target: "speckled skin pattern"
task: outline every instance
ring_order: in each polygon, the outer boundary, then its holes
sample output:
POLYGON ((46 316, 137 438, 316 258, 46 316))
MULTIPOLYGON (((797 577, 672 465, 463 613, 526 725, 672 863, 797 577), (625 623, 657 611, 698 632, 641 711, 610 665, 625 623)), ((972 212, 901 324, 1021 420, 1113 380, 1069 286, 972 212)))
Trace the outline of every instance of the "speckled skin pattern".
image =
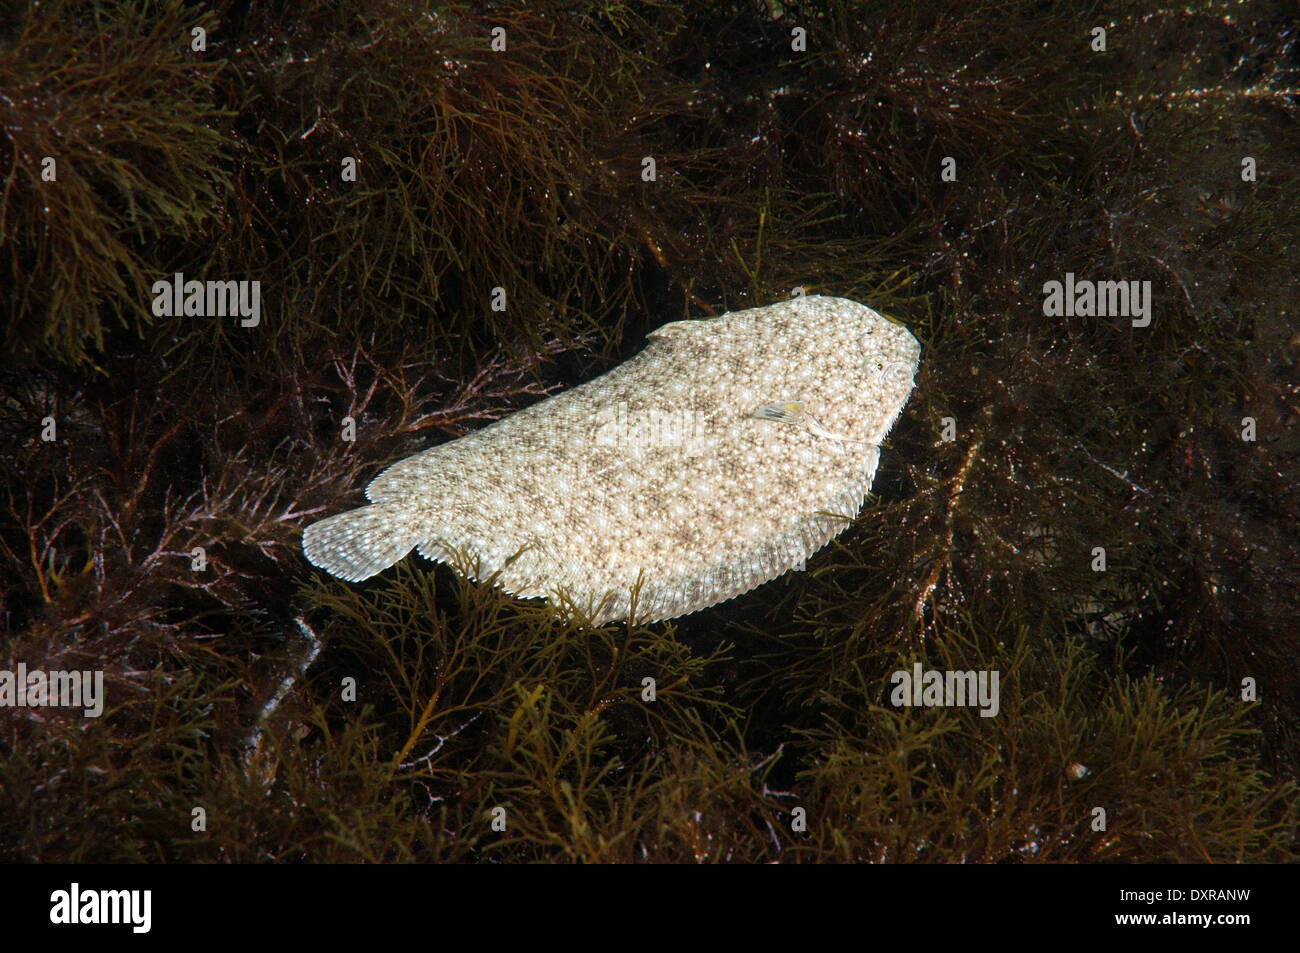
POLYGON ((644 351, 595 380, 535 404, 472 434, 409 457, 385 469, 365 490, 372 504, 316 522, 304 531, 303 550, 313 564, 344 580, 359 581, 384 570, 415 549, 432 560, 467 563, 474 579, 488 579, 519 597, 544 597, 597 623, 630 617, 635 586, 637 622, 673 618, 732 598, 795 567, 848 526, 858 513, 876 472, 880 447, 912 390, 921 347, 908 330, 858 303, 834 297, 809 296, 709 319, 670 323, 651 333, 644 351), (774 420, 754 413, 775 403, 784 407, 774 420))

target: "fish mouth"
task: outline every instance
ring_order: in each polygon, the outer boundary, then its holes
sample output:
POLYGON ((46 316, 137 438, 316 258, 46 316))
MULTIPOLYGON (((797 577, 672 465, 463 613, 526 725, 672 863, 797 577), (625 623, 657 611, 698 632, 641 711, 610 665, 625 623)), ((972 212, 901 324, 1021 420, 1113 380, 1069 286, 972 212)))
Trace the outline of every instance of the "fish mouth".
POLYGON ((916 338, 901 325, 896 325, 903 334, 896 334, 890 329, 892 339, 882 354, 881 341, 875 337, 863 342, 862 374, 867 382, 900 385, 912 383, 919 367, 920 355, 920 345, 916 338))
POLYGON ((894 361, 884 365, 877 373, 883 383, 895 385, 911 385, 914 379, 917 368, 917 362, 909 364, 899 361, 894 361))

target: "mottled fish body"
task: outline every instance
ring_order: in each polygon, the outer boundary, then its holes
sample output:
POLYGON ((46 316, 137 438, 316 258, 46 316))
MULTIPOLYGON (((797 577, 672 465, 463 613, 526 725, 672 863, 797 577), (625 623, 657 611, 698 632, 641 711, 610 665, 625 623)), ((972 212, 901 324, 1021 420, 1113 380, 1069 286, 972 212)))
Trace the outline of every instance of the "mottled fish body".
POLYGON ((651 333, 645 350, 595 380, 535 404, 474 433, 407 458, 382 471, 365 489, 370 505, 321 520, 304 530, 303 549, 311 563, 347 581, 365 580, 416 550, 430 559, 453 563, 464 553, 476 579, 489 579, 516 596, 549 598, 599 623, 629 617, 635 588, 637 621, 673 618, 734 597, 795 567, 845 529, 859 512, 877 469, 880 447, 912 390, 921 347, 905 328, 846 298, 809 296, 702 320, 672 322, 651 333))

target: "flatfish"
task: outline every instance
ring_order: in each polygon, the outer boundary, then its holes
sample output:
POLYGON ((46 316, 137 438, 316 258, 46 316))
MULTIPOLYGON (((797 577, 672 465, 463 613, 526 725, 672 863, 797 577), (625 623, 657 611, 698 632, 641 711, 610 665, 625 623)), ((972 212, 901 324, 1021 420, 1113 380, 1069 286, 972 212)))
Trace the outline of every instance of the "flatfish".
POLYGON ((364 581, 416 551, 432 560, 447 562, 518 597, 541 597, 595 624, 632 617, 641 622, 674 618, 735 597, 797 566, 846 528, 857 515, 876 474, 881 446, 912 390, 921 348, 909 330, 859 303, 836 297, 800 296, 777 304, 660 326, 640 353, 601 376, 508 416, 481 430, 406 458, 385 469, 365 488, 369 504, 316 522, 304 530, 303 550, 310 563, 346 581, 364 581))

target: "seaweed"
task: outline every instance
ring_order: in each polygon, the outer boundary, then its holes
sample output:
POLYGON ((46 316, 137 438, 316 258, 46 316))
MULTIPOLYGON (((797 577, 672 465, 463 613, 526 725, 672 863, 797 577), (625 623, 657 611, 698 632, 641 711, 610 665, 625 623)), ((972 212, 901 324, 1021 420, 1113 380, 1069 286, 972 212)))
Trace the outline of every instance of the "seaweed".
POLYGON ((1296 461, 1300 460, 1296 274, 1300 69, 1285 10, 1262 0, 1165 8, 1144 3, 601 3, 115 4, 63 1, 8 10, 0 22, 0 251, 6 295, 0 413, 0 669, 102 670, 108 699, 99 718, 54 708, 0 707, 0 859, 30 861, 1293 862, 1300 772, 1296 461), (374 581, 352 587, 314 574, 300 555, 301 526, 347 506, 386 463, 475 429, 611 367, 662 322, 774 301, 798 288, 859 299, 909 325, 924 346, 916 390, 883 451, 872 495, 851 528, 797 571, 730 602, 665 624, 594 626, 413 557, 374 581), (154 282, 195 278, 261 282, 262 320, 154 314, 154 282), (1043 284, 1065 277, 1151 282, 1153 320, 1045 313, 1043 284), (1000 674, 999 708, 896 706, 890 680, 917 667, 1000 674))

